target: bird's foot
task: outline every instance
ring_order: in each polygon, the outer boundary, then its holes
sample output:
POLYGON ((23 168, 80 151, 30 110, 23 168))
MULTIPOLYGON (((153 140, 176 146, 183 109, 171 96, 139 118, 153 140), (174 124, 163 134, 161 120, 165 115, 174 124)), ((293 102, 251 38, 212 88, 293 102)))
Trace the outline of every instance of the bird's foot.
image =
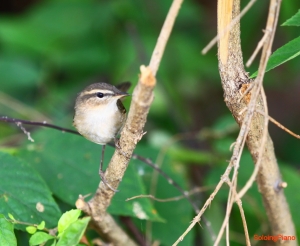
POLYGON ((99 174, 103 183, 110 189, 115 192, 119 192, 120 191, 115 189, 106 181, 105 176, 105 172, 104 172, 101 170, 99 170, 99 174))

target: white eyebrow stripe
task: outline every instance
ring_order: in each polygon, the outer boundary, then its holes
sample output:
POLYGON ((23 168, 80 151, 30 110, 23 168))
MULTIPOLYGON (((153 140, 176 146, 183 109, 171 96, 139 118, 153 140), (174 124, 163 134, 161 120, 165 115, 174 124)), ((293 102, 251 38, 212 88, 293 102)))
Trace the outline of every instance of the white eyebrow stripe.
POLYGON ((90 91, 87 91, 87 94, 95 94, 99 92, 103 93, 104 94, 112 94, 112 91, 110 90, 96 89, 94 89, 90 91))

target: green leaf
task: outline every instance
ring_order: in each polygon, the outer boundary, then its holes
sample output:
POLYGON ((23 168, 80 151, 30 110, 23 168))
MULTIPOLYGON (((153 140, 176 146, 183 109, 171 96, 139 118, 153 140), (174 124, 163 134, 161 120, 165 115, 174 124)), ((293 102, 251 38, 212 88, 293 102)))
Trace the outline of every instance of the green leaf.
POLYGON ((69 225, 69 226, 62 234, 57 244, 57 246, 73 245, 77 245, 82 237, 90 220, 90 217, 85 217, 85 218, 78 220, 69 225))
POLYGON ((37 229, 42 230, 45 228, 45 221, 42 221, 37 227, 37 229))
MULTIPOLYGON (((300 37, 298 37, 291 41, 286 44, 280 48, 278 49, 271 55, 267 65, 266 72, 292 59, 293 59, 299 55, 300 55, 300 37)), ((257 70, 255 73, 251 75, 251 78, 256 77, 258 73, 257 70)))
POLYGON ((38 51, 46 52, 55 51, 55 50, 59 44, 56 44, 58 40, 70 37, 76 38, 80 35, 85 35, 92 27, 92 25, 97 13, 97 5, 91 1, 73 1, 73 3, 52 1, 40 4, 25 16, 21 18, 16 18, 12 21, 8 21, 5 19, 0 20, 0 33, 3 38, 4 42, 11 42, 11 45, 15 45, 21 47, 26 47, 38 51), (77 16, 76 20, 72 20, 73 16, 77 16), (49 18, 53 20, 50 22, 46 20, 49 18), (53 18, 54 14, 56 18, 53 18), (48 47, 49 51, 46 50, 48 47))
POLYGON ((29 234, 34 234, 37 230, 38 229, 34 226, 28 226, 27 225, 26 230, 29 234))
POLYGON ((300 26, 300 10, 298 10, 298 12, 293 16, 282 24, 282 26, 300 26))
POLYGON ((12 94, 15 93, 17 87, 20 89, 32 88, 32 86, 36 85, 41 78, 41 74, 38 67, 31 61, 21 57, 3 56, 3 54, 0 58, 0 71, 1 89, 12 94))
POLYGON ((75 209, 71 209, 73 210, 68 211, 63 214, 59 220, 58 225, 58 230, 59 234, 61 233, 68 228, 70 224, 76 221, 79 217, 81 213, 81 210, 75 209))
MULTIPOLYGON (((44 220, 50 227, 54 227, 56 225, 61 213, 56 203, 55 202, 49 189, 38 173, 29 165, 24 161, 8 154, 0 152, 0 170, 1 168, 0 177, 0 213, 6 214, 11 212, 17 220, 35 224, 37 224, 44 220)), ((15 227, 20 229, 25 229, 25 226, 16 224, 15 227)))
MULTIPOLYGON (((22 53, 30 54, 35 60, 36 56, 46 58, 47 64, 56 65, 60 67, 69 68, 75 75, 78 69, 91 70, 96 71, 96 67, 108 60, 111 54, 107 51, 101 48, 103 45, 99 44, 98 34, 99 30, 108 28, 108 23, 112 21, 112 17, 110 4, 101 4, 101 15, 99 12, 99 3, 92 1, 44 1, 30 9, 27 14, 13 18, 4 17, 0 18, 0 31, 1 41, 4 47, 14 50, 18 50, 22 53), (95 31, 95 23, 97 23, 97 31, 95 31), (83 64, 82 60, 88 61, 83 64), (105 26, 99 23, 106 23, 105 26), (51 19, 51 21, 46 20, 51 19)), ((21 78, 22 73, 15 72, 15 77, 19 76, 21 82, 28 77, 21 78)), ((105 39, 100 41, 105 42, 105 39)))
MULTIPOLYGON (((48 185, 56 196, 70 205, 74 205, 77 199, 79 194, 85 194, 94 193, 98 187, 100 180, 98 171, 101 152, 101 146, 88 141, 84 138, 79 136, 68 134, 64 134, 60 132, 49 129, 43 129, 31 135, 35 139, 34 143, 25 142, 23 150, 19 154, 30 163, 40 174, 46 181, 48 185)), ((129 165, 123 179, 118 188, 121 192, 117 192, 113 199, 108 211, 113 214, 118 215, 124 215, 138 217, 135 209, 140 206, 146 215, 145 219, 160 221, 162 220, 158 215, 156 210, 151 204, 148 199, 142 199, 138 201, 139 205, 132 202, 125 202, 127 198, 145 193, 145 186, 140 175, 135 171, 133 159, 129 165)), ((105 152, 104 163, 106 166, 113 154, 114 149, 108 146, 105 152)), ((157 155, 157 150, 147 148, 147 158, 151 152, 155 151, 155 155, 157 155)))
POLYGON ((181 147, 173 147, 168 150, 169 155, 175 160, 187 163, 190 163, 202 165, 207 165, 207 163, 211 163, 214 159, 214 157, 210 152, 206 151, 192 150, 187 148, 181 147))
POLYGON ((15 219, 11 213, 8 213, 9 218, 14 221, 15 221, 15 219))
POLYGON ((17 241, 14 232, 14 226, 11 222, 7 221, 4 215, 2 214, 0 214, 0 245, 3 246, 17 246, 17 241))
POLYGON ((44 243, 51 239, 54 239, 55 237, 44 232, 38 232, 36 233, 30 237, 29 244, 32 245, 39 245, 44 243))

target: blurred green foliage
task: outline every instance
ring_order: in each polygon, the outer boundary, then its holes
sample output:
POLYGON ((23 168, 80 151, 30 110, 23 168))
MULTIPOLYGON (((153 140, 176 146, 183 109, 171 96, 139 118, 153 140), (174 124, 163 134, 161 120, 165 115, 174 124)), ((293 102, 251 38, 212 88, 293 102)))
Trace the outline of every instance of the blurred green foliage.
MULTIPOLYGON (((2 9, 0 15, 0 115, 38 121, 46 121, 68 128, 72 127, 73 108, 76 94, 89 84, 98 81, 117 84, 123 81, 132 81, 134 87, 138 79, 139 65, 148 63, 166 14, 172 1, 120 1, 71 0, 61 1, 40 0, 28 1, 21 13, 2 9)), ((211 1, 184 1, 175 25, 158 72, 155 99, 151 108, 146 127, 147 132, 136 151, 142 155, 156 161, 167 143, 173 142, 166 151, 161 167, 186 190, 196 186, 215 186, 226 167, 231 154, 229 149, 237 134, 234 121, 225 105, 218 71, 216 46, 205 56, 201 56, 200 51, 216 33, 216 3, 211 1), (194 133, 174 139, 181 133, 194 133)), ((24 189, 30 193, 35 185, 46 190, 40 193, 46 195, 52 207, 50 216, 46 212, 44 220, 52 225, 56 224, 61 212, 71 208, 79 194, 95 193, 99 180, 98 171, 100 147, 80 137, 51 130, 26 127, 31 132, 35 142, 31 143, 17 126, 0 122, 0 143, 1 147, 0 162, 2 178, 8 178, 8 173, 15 176, 0 185, 0 190, 11 184, 17 185, 26 173, 30 177, 11 193, 24 189), (18 173, 12 170, 18 164, 18 173), (51 192, 55 200, 50 197, 51 192)), ((116 216, 130 216, 141 233, 149 232, 146 221, 152 222, 152 239, 160 241, 162 245, 171 245, 189 224, 194 215, 190 204, 185 200, 162 203, 145 199, 141 199, 125 202, 126 198, 141 194, 150 194, 152 170, 137 160, 132 160, 110 208, 110 212, 116 216), (134 212, 134 206, 142 208, 147 219, 142 220, 134 212)), ((299 57, 265 74, 265 84, 271 116, 295 132, 300 133, 299 120, 299 57)), ((286 192, 299 238, 300 218, 297 207, 300 200, 295 194, 299 178, 299 141, 270 124, 270 131, 280 163, 284 179, 289 185, 286 192)), ((241 21, 241 33, 244 61, 248 59, 262 36, 268 7, 268 1, 256 3, 241 21)), ((253 186, 244 199, 244 207, 249 228, 250 239, 255 234, 270 234, 265 213, 257 187, 253 186)), ((219 231, 225 212, 228 190, 225 186, 215 198, 210 208, 205 214, 215 233, 219 231)), ((203 220, 201 226, 194 229, 183 241, 182 245, 211 245, 211 235, 203 220)), ((274 50, 299 36, 298 27, 279 26, 275 37, 274 50)), ((238 209, 234 206, 230 227, 233 237, 230 245, 244 245, 242 226, 238 209)), ((166 199, 181 194, 160 176, 158 180, 155 196, 166 199)), ((239 173, 239 187, 243 186, 253 170, 253 162, 245 150, 239 173)), ((280 25, 296 13, 298 1, 282 1, 280 25)), ((30 222, 29 211, 21 213, 21 206, 16 206, 17 213, 1 204, 0 213, 12 213, 17 219, 30 222)), ((192 196, 200 208, 212 190, 192 196)), ((26 245, 29 239, 26 235, 17 233, 18 245, 26 245)), ((247 70, 251 73, 258 69, 257 58, 255 63, 247 70)), ((110 159, 113 149, 107 149, 105 164, 110 159)), ((0 203, 6 203, 1 190, 0 203)), ((130 100, 125 100, 125 107, 129 108, 130 100)), ((26 203, 34 200, 23 198, 26 203)), ((241 1, 243 7, 247 1, 241 1)))
MULTIPOLYGON (((276 67, 289 61, 290 60, 295 58, 300 55, 300 36, 299 36, 281 47, 273 53, 270 57, 266 68, 266 72, 276 67)), ((298 11, 298 13, 293 16, 281 25, 286 26, 300 26, 300 11, 298 11)), ((257 73, 256 71, 251 77, 251 78, 257 76, 258 71, 257 73)))

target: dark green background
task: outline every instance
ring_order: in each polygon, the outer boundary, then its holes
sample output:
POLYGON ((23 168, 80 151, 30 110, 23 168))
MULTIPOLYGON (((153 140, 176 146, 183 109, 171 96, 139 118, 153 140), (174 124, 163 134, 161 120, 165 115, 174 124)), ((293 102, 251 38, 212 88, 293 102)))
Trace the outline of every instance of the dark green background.
MULTIPOLYGON (((0 115, 36 121, 46 121, 71 129, 75 96, 88 84, 98 81, 117 84, 123 81, 132 81, 133 87, 137 83, 140 65, 148 64, 163 22, 172 1, 147 1, 120 0, 108 1, 77 0, 59 1, 11 1, 5 0, 0 5, 0 115)), ((197 186, 215 186, 226 167, 231 154, 229 147, 239 132, 224 102, 217 62, 217 47, 213 48, 205 57, 200 52, 216 33, 216 1, 184 1, 177 19, 158 72, 154 99, 145 129, 147 133, 136 151, 155 161, 160 149, 177 133, 190 133, 181 141, 174 143, 167 152, 163 168, 187 190, 197 186), (211 133, 224 133, 220 138, 213 137, 211 133), (233 131, 225 131, 233 126, 233 131)), ((33 133, 35 143, 28 142, 21 130, 14 125, 0 122, 0 150, 12 153, 20 159, 12 160, 13 164, 24 162, 44 181, 62 211, 70 208, 78 194, 95 191, 98 183, 97 168, 101 148, 80 137, 61 133, 54 130, 25 127, 33 133), (66 183, 56 182, 57 175, 66 172, 66 183)), ((300 134, 299 85, 299 57, 266 73, 264 84, 268 101, 270 115, 296 133, 300 134)), ((160 240, 163 246, 172 244, 189 224, 194 215, 188 202, 184 200, 180 202, 160 203, 140 199, 138 200, 148 212, 149 220, 155 221, 153 225, 153 240, 160 240)), ((286 192, 296 227, 300 228, 298 204, 300 200, 296 188, 299 184, 299 154, 300 142, 270 123, 270 131, 284 179, 288 184, 286 192)), ((122 191, 114 198, 111 212, 115 215, 135 216, 130 213, 132 207, 123 200, 130 196, 149 193, 149 179, 152 171, 142 163, 134 160, 125 174, 122 191), (136 184, 129 181, 136 179, 136 184)), ((245 61, 249 58, 263 34, 268 8, 268 1, 258 1, 241 21, 242 47, 245 61)), ((243 200, 251 240, 255 234, 271 234, 257 186, 253 186, 243 200)), ((205 214, 214 231, 218 232, 224 216, 228 190, 226 186, 219 193, 205 214)), ((181 245, 211 245, 211 240, 206 226, 202 222, 202 227, 197 225, 181 245)), ((275 50, 299 35, 299 27, 278 27, 273 46, 275 50)), ((244 245, 242 226, 238 210, 234 207, 230 227, 232 238, 231 245, 244 245)), ((240 186, 244 185, 253 170, 253 164, 249 155, 245 150, 239 173, 240 186)), ((283 1, 279 21, 279 25, 296 13, 299 1, 283 1)), ((181 195, 164 180, 160 179, 157 186, 157 197, 165 198, 181 195)), ((210 194, 210 190, 192 197, 200 207, 210 194)), ((145 220, 133 219, 136 226, 143 234, 146 230, 145 220)), ((26 245, 27 236, 18 232, 19 245, 26 245)), ((251 73, 258 68, 257 58, 253 65, 245 69, 251 73)), ((106 163, 112 154, 110 149, 106 155, 106 163)), ((128 109, 131 101, 126 99, 125 105, 128 109)), ((26 216, 17 218, 26 221, 26 216)), ((248 1, 241 1, 243 7, 248 1)))

